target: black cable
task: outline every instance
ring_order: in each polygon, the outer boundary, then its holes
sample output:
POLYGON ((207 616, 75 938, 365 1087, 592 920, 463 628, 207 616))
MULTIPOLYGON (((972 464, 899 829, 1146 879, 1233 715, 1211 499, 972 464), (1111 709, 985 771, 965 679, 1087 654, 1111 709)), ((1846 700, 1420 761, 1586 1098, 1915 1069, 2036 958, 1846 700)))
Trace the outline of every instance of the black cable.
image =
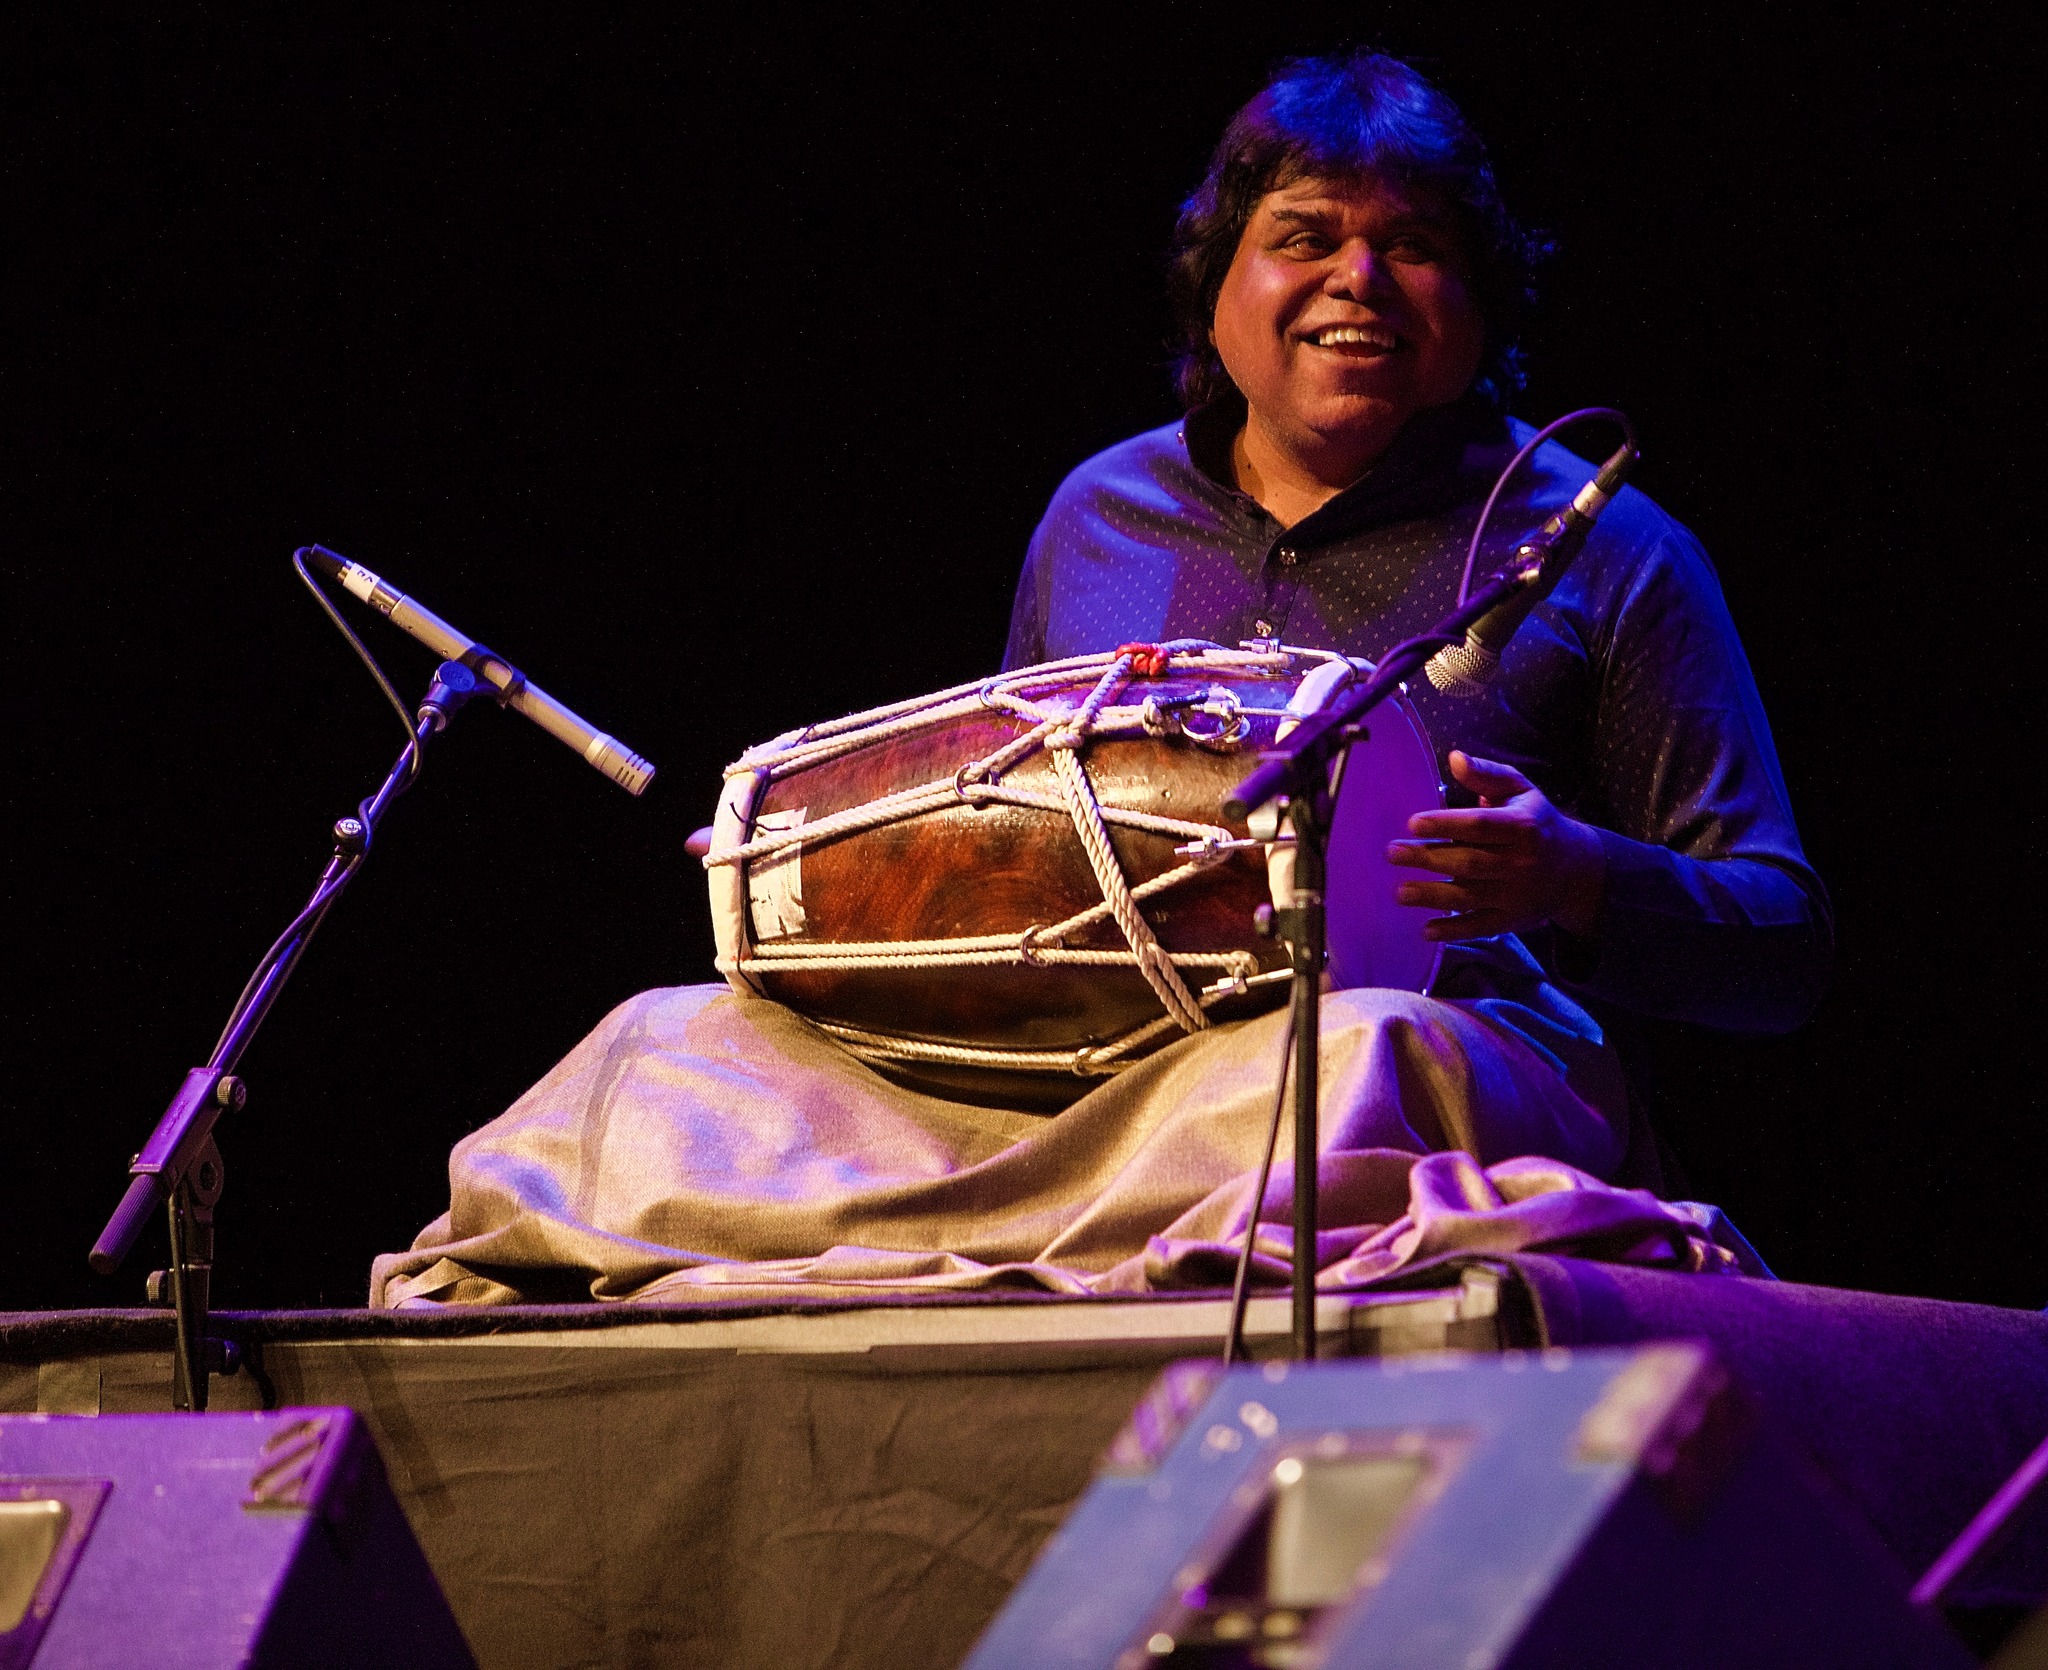
MULTIPOLYGON (((282 962, 292 960, 302 952, 332 904, 362 864, 375 831, 370 809, 376 794, 357 804, 358 820, 363 824, 363 846, 331 880, 324 883, 259 961, 239 995, 209 1059, 214 1065, 271 972, 282 962)), ((306 566, 303 547, 292 554, 293 567, 327 618, 344 637, 402 723, 408 742, 408 769, 397 793, 411 786, 424 767, 420 720, 410 713, 378 661, 333 605, 306 566)))
MULTIPOLYGON (((414 739, 417 720, 407 708, 376 659, 331 603, 322 588, 308 570, 303 560, 305 547, 291 556, 294 568, 325 614, 347 641, 374 679, 386 700, 397 715, 409 741, 414 739)), ((417 765, 408 780, 417 775, 417 765)))
POLYGON ((1250 1265, 1283 1115, 1293 1053, 1293 1013, 1290 1006, 1281 1047, 1281 1065, 1263 1158, 1260 1166, 1243 1245, 1237 1263, 1223 1361, 1226 1367, 1247 1353, 1242 1331, 1249 1297, 1248 1284, 1250 1265))
POLYGON ((1639 451, 1636 432, 1630 419, 1619 408, 1589 407, 1575 410, 1556 419, 1535 433, 1501 472, 1484 504, 1470 540, 1457 595, 1460 605, 1469 597, 1482 540, 1497 502, 1509 481, 1542 444, 1567 427, 1589 418, 1607 419, 1620 427, 1630 448, 1639 451))
POLYGON ((170 1255, 168 1274, 173 1287, 174 1337, 178 1376, 184 1380, 187 1410, 197 1411, 199 1406, 195 1373, 200 1353, 192 1340, 189 1309, 183 1301, 183 1289, 188 1276, 184 1231, 186 1227, 181 1209, 178 1191, 174 1189, 168 1203, 170 1255))
POLYGON ((237 999, 209 1060, 216 1065, 221 1050, 244 1015, 251 1000, 272 968, 292 951, 302 935, 306 940, 360 864, 363 854, 357 854, 333 880, 320 887, 307 905, 277 939, 256 966, 237 999))

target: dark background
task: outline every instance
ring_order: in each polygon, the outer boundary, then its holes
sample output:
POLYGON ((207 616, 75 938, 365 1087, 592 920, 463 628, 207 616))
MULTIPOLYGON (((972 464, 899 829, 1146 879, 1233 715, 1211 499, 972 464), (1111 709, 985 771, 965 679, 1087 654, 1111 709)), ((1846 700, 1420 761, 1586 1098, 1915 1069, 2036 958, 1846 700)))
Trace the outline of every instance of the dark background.
MULTIPOLYGON (((2037 552, 2019 514, 2039 298, 2031 269, 2039 62, 2021 12, 1847 8, 1830 24, 1751 7, 1592 11, 1415 2, 1400 6, 853 12, 763 5, 643 24, 476 15, 373 29, 354 15, 121 14, 10 26, 9 184, 7 945, 0 1308, 134 1302, 162 1231, 113 1283, 83 1266, 131 1154, 320 867, 328 825, 382 776, 397 727, 285 561, 316 539, 387 575, 660 764, 638 803, 511 715, 465 714, 244 1064, 252 1102, 226 1125, 220 1304, 360 1303, 371 1254, 401 1246, 446 1203, 445 1157, 628 993, 710 975, 703 877, 680 850, 738 750, 785 728, 994 670, 1021 551, 1048 492, 1091 450, 1170 417, 1159 268, 1173 214, 1225 120, 1281 54, 1367 41, 1418 58, 1490 134, 1510 200, 1561 238, 1521 416, 1618 402, 1646 439, 1640 484, 1705 537, 1744 629, 1811 851, 1839 903, 1840 969, 1820 1017, 1793 1038, 1748 1043, 1665 1029, 1659 1120, 1692 1174, 1790 1278, 2039 1307, 2048 1290, 2034 1229, 2043 1167, 2035 952, 2022 933, 2035 868, 2032 658, 2037 552)), ((432 657, 355 611, 411 699, 432 657)))

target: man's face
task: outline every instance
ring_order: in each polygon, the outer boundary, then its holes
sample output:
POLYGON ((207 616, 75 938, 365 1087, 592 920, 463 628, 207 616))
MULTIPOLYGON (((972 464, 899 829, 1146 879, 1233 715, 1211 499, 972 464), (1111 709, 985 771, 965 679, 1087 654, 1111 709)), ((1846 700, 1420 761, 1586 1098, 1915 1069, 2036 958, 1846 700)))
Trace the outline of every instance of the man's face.
POLYGON ((1481 358, 1485 328, 1472 291, 1460 237, 1448 213, 1422 197, 1370 181, 1305 179, 1267 193, 1252 214, 1219 294, 1212 326, 1215 348, 1266 437, 1305 464, 1365 468, 1415 412, 1455 400, 1471 382, 1481 358))

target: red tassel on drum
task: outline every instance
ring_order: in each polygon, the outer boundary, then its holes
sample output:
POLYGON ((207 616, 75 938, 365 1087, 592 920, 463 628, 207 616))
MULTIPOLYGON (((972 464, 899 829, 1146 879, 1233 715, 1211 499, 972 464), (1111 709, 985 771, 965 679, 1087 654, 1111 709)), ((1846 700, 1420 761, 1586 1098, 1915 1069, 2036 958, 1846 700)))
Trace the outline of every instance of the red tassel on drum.
POLYGON ((1167 673, 1170 660, 1170 651, 1160 644, 1132 642, 1119 645, 1116 653, 1119 657, 1127 655, 1133 657, 1131 670, 1132 676, 1147 677, 1161 677, 1167 673))

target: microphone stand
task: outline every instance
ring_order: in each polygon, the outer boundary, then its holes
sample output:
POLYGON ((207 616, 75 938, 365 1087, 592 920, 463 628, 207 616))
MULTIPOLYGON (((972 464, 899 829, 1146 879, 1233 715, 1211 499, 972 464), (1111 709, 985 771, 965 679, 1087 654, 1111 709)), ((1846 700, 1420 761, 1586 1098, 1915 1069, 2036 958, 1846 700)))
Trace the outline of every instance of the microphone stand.
POLYGON ((1365 683, 1299 723, 1234 789, 1224 805, 1224 815, 1239 820, 1266 803, 1282 799, 1294 835, 1292 906, 1262 916, 1262 930, 1279 934, 1289 947, 1295 1060, 1293 1101, 1295 1124, 1292 1283, 1292 1347, 1295 1360, 1313 1361, 1317 1347, 1315 1320, 1318 1222, 1320 980, 1326 953, 1326 852, 1336 796, 1350 745, 1364 735, 1363 717, 1404 685, 1441 648, 1462 643, 1467 628, 1501 603, 1538 580, 1542 572, 1541 553, 1525 548, 1433 629, 1406 640, 1388 652, 1365 683))
POLYGON ((307 904, 265 955, 246 985, 206 1065, 191 1070, 130 1168, 131 1183, 90 1254, 90 1265, 102 1275, 116 1273, 158 1205, 168 1205, 170 1267, 150 1274, 148 1302, 175 1310, 173 1408, 183 1411, 205 1411, 211 1375, 234 1373, 240 1364, 233 1343, 207 1334, 214 1247, 213 1210, 223 1187, 224 1168, 213 1132, 222 1113, 246 1105, 246 1087, 233 1071, 263 1023, 327 913, 364 863, 386 811, 420 774, 425 742, 483 687, 471 669, 453 661, 442 663, 418 712, 413 735, 375 795, 334 825, 332 855, 307 904))

